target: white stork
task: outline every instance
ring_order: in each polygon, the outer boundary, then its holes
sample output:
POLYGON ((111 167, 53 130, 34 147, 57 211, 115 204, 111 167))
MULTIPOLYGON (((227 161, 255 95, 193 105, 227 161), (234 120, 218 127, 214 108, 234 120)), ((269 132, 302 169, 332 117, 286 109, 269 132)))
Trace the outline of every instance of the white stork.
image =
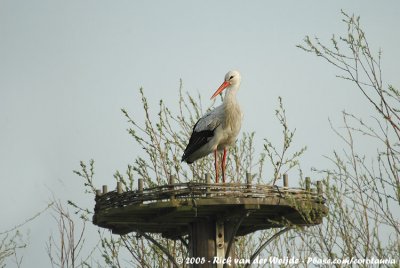
POLYGON ((236 94, 239 88, 241 80, 240 72, 236 71, 229 71, 225 76, 224 82, 222 84, 211 97, 212 100, 226 89, 226 92, 223 104, 210 111, 197 121, 193 128, 193 131, 187 146, 181 159, 189 164, 190 164, 199 159, 213 152, 214 152, 215 161, 216 183, 218 183, 218 160, 217 151, 223 150, 223 156, 221 165, 222 169, 222 179, 225 184, 225 172, 227 148, 235 143, 236 139, 241 127, 242 117, 243 116, 239 105, 236 99, 236 94))

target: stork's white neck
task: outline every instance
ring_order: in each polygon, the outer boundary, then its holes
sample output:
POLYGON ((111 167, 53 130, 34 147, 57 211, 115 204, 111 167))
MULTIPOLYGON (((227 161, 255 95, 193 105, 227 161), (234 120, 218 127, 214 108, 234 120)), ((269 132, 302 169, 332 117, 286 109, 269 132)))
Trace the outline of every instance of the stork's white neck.
POLYGON ((239 85, 233 85, 228 88, 227 89, 226 94, 225 92, 225 97, 223 102, 224 106, 235 105, 237 105, 236 95, 239 88, 239 85))
POLYGON ((232 136, 236 137, 237 134, 240 129, 242 116, 241 110, 236 98, 236 95, 239 88, 239 85, 235 85, 228 88, 222 105, 223 107, 224 112, 223 121, 223 127, 224 129, 228 129, 233 133, 237 133, 232 136))

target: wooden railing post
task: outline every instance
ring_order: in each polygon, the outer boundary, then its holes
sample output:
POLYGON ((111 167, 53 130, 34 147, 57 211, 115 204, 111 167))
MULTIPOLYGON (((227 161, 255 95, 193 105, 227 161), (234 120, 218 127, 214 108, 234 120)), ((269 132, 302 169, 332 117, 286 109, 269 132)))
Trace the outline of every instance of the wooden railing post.
POLYGON ((171 188, 172 192, 170 196, 171 201, 174 200, 175 200, 174 186, 173 185, 175 182, 176 176, 174 175, 170 175, 169 180, 170 190, 171 188))
POLYGON ((321 195, 319 196, 323 195, 323 189, 322 182, 321 181, 317 181, 317 191, 318 195, 321 195))
POLYGON ((286 174, 283 174, 283 186, 286 188, 288 188, 288 174, 284 173, 286 174))
POLYGON ((310 177, 306 177, 305 180, 305 187, 306 191, 310 191, 311 187, 311 181, 310 177))
POLYGON ((247 189, 250 189, 252 184, 252 176, 250 172, 246 172, 246 179, 247 189))
POLYGON ((211 194, 210 186, 211 182, 211 175, 208 173, 206 173, 205 176, 205 180, 207 185, 206 186, 206 195, 208 198, 211 194))
POLYGON ((102 188, 103 192, 102 190, 103 194, 106 194, 108 191, 108 189, 107 185, 103 185, 102 188))
POLYGON ((122 187, 122 182, 118 181, 117 184, 117 185, 116 189, 118 194, 121 194, 123 192, 122 187))
MULTIPOLYGON (((142 198, 143 194, 143 180, 144 179, 140 178, 138 180, 138 189, 139 197, 142 198)), ((143 203, 143 200, 141 200, 140 203, 143 203)))

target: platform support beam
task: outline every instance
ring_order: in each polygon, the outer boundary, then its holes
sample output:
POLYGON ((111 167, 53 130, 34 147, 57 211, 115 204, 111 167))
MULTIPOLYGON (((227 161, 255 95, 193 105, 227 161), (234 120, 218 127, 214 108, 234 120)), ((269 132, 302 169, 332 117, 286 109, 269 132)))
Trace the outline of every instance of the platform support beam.
POLYGON ((190 240, 189 247, 190 257, 203 259, 206 261, 202 264, 192 264, 191 268, 197 268, 201 267, 208 268, 220 268, 224 267, 224 261, 230 257, 232 264, 228 267, 236 267, 233 262, 234 256, 234 238, 230 239, 233 234, 234 222, 213 219, 207 218, 199 219, 190 225, 190 240), (228 248, 229 241, 233 241, 230 252, 226 254, 227 246, 228 248))
MULTIPOLYGON (((215 226, 216 230, 215 234, 216 254, 215 254, 218 259, 219 260, 223 260, 225 256, 225 247, 224 228, 224 222, 222 221, 217 221, 215 226)), ((219 263, 215 266, 218 268, 223 268, 223 263, 221 262, 217 262, 219 263)))

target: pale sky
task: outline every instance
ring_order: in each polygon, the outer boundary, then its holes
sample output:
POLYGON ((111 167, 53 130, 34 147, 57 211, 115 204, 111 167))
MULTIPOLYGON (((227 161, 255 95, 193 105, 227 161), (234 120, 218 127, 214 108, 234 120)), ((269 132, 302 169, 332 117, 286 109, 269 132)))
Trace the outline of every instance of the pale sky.
MULTIPOLYGON (((130 114, 138 117, 142 115, 138 90, 142 85, 151 104, 157 104, 161 97, 171 107, 177 104, 179 79, 183 80, 184 90, 194 94, 200 93, 206 106, 211 95, 220 84, 226 72, 236 68, 242 73, 242 86, 237 96, 244 112, 243 132, 256 131, 256 140, 261 146, 264 136, 279 142, 281 133, 274 116, 278 95, 283 97, 290 125, 298 131, 294 142, 298 148, 307 144, 308 150, 301 160, 305 175, 313 175, 310 170, 311 166, 322 167, 326 162, 322 156, 342 146, 329 127, 328 117, 340 126, 340 111, 344 110, 368 117, 370 108, 352 84, 335 78, 336 70, 321 60, 296 48, 306 35, 317 36, 327 43, 333 34, 346 33, 340 10, 359 15, 372 49, 383 48, 382 64, 384 84, 400 85, 398 70, 400 55, 399 15, 400 1, 197 1, 108 1, 34 1, 0 0, 0 131, 1 211, 0 232, 11 228, 44 208, 53 195, 63 200, 71 199, 85 206, 94 207, 94 200, 83 192, 82 181, 71 172, 79 167, 79 160, 96 160, 96 183, 99 187, 104 184, 114 187, 113 173, 117 170, 124 170, 140 152, 126 131, 128 125, 119 108, 126 108, 130 114)), ((56 224, 47 212, 23 229, 24 234, 29 233, 28 247, 21 252, 25 256, 22 267, 49 267, 45 244, 51 231, 56 232, 56 224)))

